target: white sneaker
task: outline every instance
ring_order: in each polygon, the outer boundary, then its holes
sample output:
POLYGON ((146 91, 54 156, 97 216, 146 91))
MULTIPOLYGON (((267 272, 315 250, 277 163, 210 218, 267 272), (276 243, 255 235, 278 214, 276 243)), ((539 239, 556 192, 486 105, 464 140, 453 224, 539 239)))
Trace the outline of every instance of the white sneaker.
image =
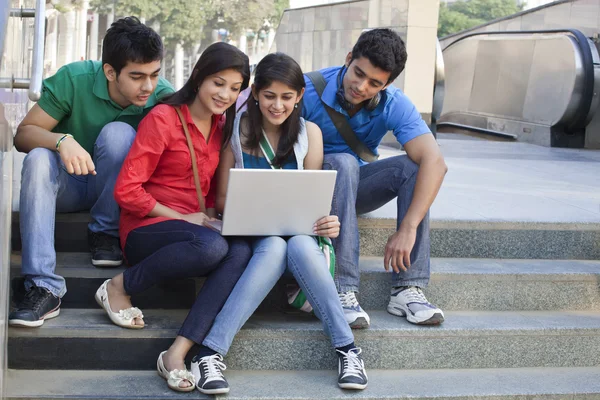
POLYGON ((387 308, 388 312, 394 315, 406 317, 409 322, 420 325, 440 325, 444 320, 444 314, 440 309, 428 302, 421 289, 414 286, 391 289, 391 294, 390 301, 387 308))
POLYGON ((339 293, 339 297, 344 313, 346 320, 352 329, 362 329, 370 327, 370 319, 368 315, 361 307, 358 302, 356 298, 355 292, 350 291, 339 293))

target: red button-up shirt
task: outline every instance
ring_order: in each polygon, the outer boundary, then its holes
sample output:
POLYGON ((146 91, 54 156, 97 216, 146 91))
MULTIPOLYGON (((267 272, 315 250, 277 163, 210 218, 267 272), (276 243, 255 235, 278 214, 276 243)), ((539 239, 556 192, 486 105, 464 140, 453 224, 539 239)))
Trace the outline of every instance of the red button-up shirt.
MULTIPOLYGON (((154 208, 157 202, 178 212, 184 214, 199 212, 199 204, 195 187, 190 154, 182 124, 174 108, 168 105, 158 105, 140 122, 134 142, 124 162, 115 186, 115 199, 121 208, 120 223, 121 245, 124 249, 127 236, 132 229, 171 219, 166 217, 148 217, 148 213, 154 208)), ((194 147, 202 190, 207 208, 215 207, 215 185, 213 179, 219 160, 224 116, 214 114, 208 143, 193 121, 187 106, 182 104, 181 109, 187 124, 194 147)))

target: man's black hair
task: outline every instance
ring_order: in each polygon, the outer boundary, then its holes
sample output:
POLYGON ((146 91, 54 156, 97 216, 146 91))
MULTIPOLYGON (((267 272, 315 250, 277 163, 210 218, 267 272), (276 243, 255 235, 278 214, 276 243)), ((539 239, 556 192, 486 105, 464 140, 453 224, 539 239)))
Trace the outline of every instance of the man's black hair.
POLYGON ((164 52, 161 38, 154 30, 140 22, 138 18, 134 17, 125 17, 114 22, 108 30, 103 40, 102 61, 103 64, 110 64, 118 75, 128 62, 142 63, 143 64, 155 61, 162 60, 164 52))
POLYGON ((379 28, 363 32, 354 46, 352 50, 352 60, 364 57, 368 59, 374 66, 390 73, 388 83, 396 79, 404 69, 407 59, 407 54, 405 44, 398 33, 390 29, 384 28, 379 28))

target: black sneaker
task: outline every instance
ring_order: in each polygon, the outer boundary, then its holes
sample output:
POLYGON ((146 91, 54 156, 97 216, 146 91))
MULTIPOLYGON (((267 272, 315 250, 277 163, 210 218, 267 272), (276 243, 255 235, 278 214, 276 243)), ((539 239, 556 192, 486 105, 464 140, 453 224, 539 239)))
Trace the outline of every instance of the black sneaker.
POLYGON ((222 373, 222 371, 226 369, 222 356, 219 354, 215 354, 210 356, 206 356, 198 359, 198 355, 192 359, 191 369, 196 381, 196 386, 201 393, 208 394, 224 394, 229 392, 229 385, 222 373))
POLYGON ((362 350, 359 348, 354 348, 345 353, 339 350, 335 350, 338 352, 338 370, 339 374, 338 379, 338 384, 340 388, 347 389, 356 389, 361 390, 366 388, 368 383, 368 379, 364 365, 364 363, 360 356, 362 350))
POLYGON ((123 260, 123 256, 120 247, 119 238, 111 236, 101 232, 94 233, 88 229, 88 240, 92 257, 92 263, 94 266, 108 268, 121 266, 123 260))
POLYGON ((22 301, 18 304, 16 309, 9 314, 9 325, 23 327, 38 327, 42 325, 45 319, 53 318, 58 316, 60 312, 60 299, 44 288, 33 285, 29 291, 25 295, 22 301))

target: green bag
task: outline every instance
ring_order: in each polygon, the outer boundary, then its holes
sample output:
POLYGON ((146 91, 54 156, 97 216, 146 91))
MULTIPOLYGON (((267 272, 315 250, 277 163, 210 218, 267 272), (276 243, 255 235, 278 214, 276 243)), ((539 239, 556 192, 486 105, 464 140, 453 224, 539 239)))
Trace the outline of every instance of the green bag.
MULTIPOLYGON (((306 296, 297 283, 287 285, 286 291, 289 304, 293 307, 306 312, 312 312, 313 308, 308 301, 306 296)), ((324 266, 328 267, 330 275, 334 278, 335 270, 335 252, 330 238, 317 236, 315 239, 325 258, 326 262, 324 266)), ((272 169, 279 169, 271 163, 275 157, 275 153, 266 136, 264 130, 260 140, 260 147, 265 157, 272 169)))

